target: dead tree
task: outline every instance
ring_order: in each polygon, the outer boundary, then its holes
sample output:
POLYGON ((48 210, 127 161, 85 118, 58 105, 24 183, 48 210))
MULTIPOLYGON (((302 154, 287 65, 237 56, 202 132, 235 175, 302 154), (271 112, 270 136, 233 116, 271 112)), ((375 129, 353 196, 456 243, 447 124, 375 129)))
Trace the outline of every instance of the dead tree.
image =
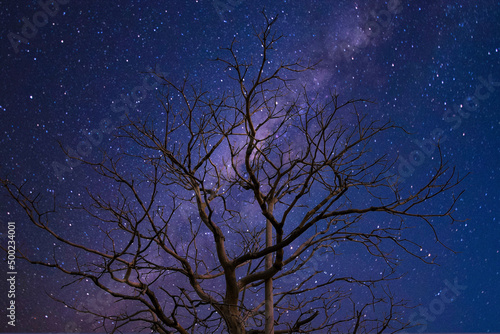
MULTIPOLYGON (((7 179, 2 179, 3 188, 20 204, 35 227, 53 236, 55 242, 81 254, 76 260, 62 262, 58 253, 49 261, 35 259, 20 250, 18 256, 34 264, 51 267, 75 279, 74 284, 92 283, 97 291, 102 290, 117 302, 108 310, 79 309, 101 319, 103 327, 110 332, 151 329, 159 333, 262 333, 266 332, 283 333, 376 333, 396 332, 408 325, 399 312, 408 305, 390 292, 390 281, 401 277, 396 267, 405 254, 430 263, 431 259, 421 254, 419 242, 406 231, 411 227, 423 223, 429 225, 430 237, 439 242, 433 226, 433 219, 448 218, 458 196, 449 199, 447 209, 432 213, 428 204, 456 186, 461 180, 442 160, 432 176, 418 188, 402 190, 397 183, 388 182, 395 156, 373 152, 374 140, 383 133, 399 130, 395 125, 358 112, 358 107, 369 102, 364 100, 343 100, 333 92, 328 98, 311 95, 306 86, 300 87, 290 80, 314 68, 299 61, 288 63, 272 57, 272 51, 281 37, 274 33, 275 19, 266 18, 266 26, 255 34, 261 51, 253 58, 240 59, 236 41, 222 51, 226 55, 217 60, 234 83, 234 89, 218 95, 186 80, 176 83, 163 76, 162 110, 145 118, 129 116, 129 122, 117 132, 114 146, 121 145, 121 150, 104 155, 102 161, 94 162, 75 157, 93 169, 102 182, 102 192, 88 191, 91 205, 75 206, 98 222, 103 239, 101 248, 71 240, 51 222, 58 208, 43 209, 35 196, 7 179), (357 260, 356 253, 367 252, 381 270, 353 272, 339 264, 357 260)), ((63 298, 68 307, 79 308, 63 298)))

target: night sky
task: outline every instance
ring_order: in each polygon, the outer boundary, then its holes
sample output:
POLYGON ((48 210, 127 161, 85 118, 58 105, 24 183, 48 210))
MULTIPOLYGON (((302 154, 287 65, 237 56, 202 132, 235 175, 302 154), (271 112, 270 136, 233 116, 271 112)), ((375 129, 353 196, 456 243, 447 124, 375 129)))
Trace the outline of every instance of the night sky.
MULTIPOLYGON (((375 143, 378 151, 400 154, 394 171, 401 175, 405 187, 410 188, 430 175, 438 157, 437 151, 419 146, 442 132, 441 146, 444 158, 463 175, 470 173, 457 190, 466 190, 456 206, 455 216, 463 222, 438 221, 436 228, 442 241, 457 254, 430 240, 424 241, 425 249, 438 265, 427 265, 409 258, 399 269, 409 274, 393 284, 393 292, 427 309, 448 285, 458 284, 462 290, 429 322, 425 332, 500 332, 500 227, 498 218, 500 158, 500 35, 500 3, 496 0, 466 1, 283 1, 230 1, 226 0, 154 1, 88 1, 60 0, 59 8, 47 8, 51 15, 41 14, 43 9, 36 1, 1 1, 0 145, 1 159, 0 175, 16 182, 27 180, 27 187, 49 199, 55 193, 60 204, 86 203, 85 187, 95 190, 103 190, 99 179, 83 165, 55 170, 53 166, 68 166, 58 142, 70 149, 89 149, 78 144, 87 139, 84 133, 101 128, 105 122, 120 124, 122 114, 114 111, 114 103, 140 93, 136 87, 156 81, 143 72, 155 67, 174 80, 180 80, 188 71, 191 79, 200 80, 215 93, 224 91, 230 84, 220 64, 208 61, 221 55, 218 47, 227 47, 235 36, 240 42, 241 54, 254 49, 253 27, 263 25, 262 8, 271 16, 278 14, 277 29, 286 37, 279 42, 273 59, 293 60, 298 57, 322 62, 300 80, 313 92, 322 94, 330 88, 345 98, 366 98, 376 101, 362 110, 379 119, 390 119, 412 133, 396 132, 375 143), (424 161, 408 169, 410 157, 415 150, 423 150, 424 161), (36 31, 23 26, 38 19, 36 31)), ((14 330, 6 324, 6 264, 2 264, 1 330, 8 332, 43 332, 92 331, 91 322, 49 298, 45 292, 88 305, 110 305, 99 292, 86 285, 73 292, 59 289, 69 280, 55 271, 18 261, 17 267, 17 324, 14 330)), ((7 244, 7 222, 16 221, 16 242, 30 254, 42 260, 52 258, 53 240, 30 225, 18 206, 1 190, 0 214, 2 246, 7 244)), ((53 216, 65 235, 91 244, 100 242, 99 233, 86 218, 74 213, 53 216)), ((140 92, 146 94, 130 110, 143 116, 160 108, 153 89, 140 92)), ((93 162, 100 158, 99 150, 114 150, 111 134, 105 134, 101 141, 96 140, 87 158, 93 162)), ((371 257, 362 254, 357 263, 345 269, 356 273, 372 268, 371 257)), ((423 227, 415 229, 415 237, 421 240, 432 235, 423 227)), ((439 210, 441 203, 434 202, 431 209, 439 210)))

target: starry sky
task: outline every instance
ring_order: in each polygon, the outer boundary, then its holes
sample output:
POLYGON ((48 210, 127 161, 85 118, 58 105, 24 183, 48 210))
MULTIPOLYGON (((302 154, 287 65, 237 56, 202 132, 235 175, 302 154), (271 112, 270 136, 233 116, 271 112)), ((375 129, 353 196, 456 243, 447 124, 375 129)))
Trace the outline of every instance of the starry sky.
MULTIPOLYGON (((443 156, 462 174, 471 173, 459 187, 466 190, 456 206, 455 215, 465 221, 453 223, 439 222, 436 227, 442 239, 456 254, 433 242, 425 242, 425 249, 439 266, 408 260, 400 267, 409 274, 395 283, 394 292, 429 309, 447 286, 457 284, 461 287, 451 302, 429 322, 425 332, 500 332, 500 287, 500 227, 498 218, 500 158, 500 51, 500 4, 497 0, 463 1, 342 1, 180 0, 166 1, 138 0, 109 2, 60 0, 58 7, 45 8, 36 1, 2 1, 0 8, 1 33, 0 38, 0 128, 1 176, 20 182, 26 179, 30 188, 46 197, 54 195, 65 204, 85 202, 85 186, 99 190, 99 181, 83 166, 55 170, 54 165, 67 166, 59 142, 67 148, 84 150, 85 134, 111 123, 115 125, 122 121, 114 105, 123 98, 139 116, 159 107, 153 88, 141 91, 142 99, 134 104, 139 87, 155 81, 143 73, 155 67, 174 80, 180 80, 188 71, 191 79, 204 81, 214 92, 227 90, 229 82, 218 63, 207 61, 220 55, 219 46, 227 47, 233 38, 241 40, 241 53, 252 50, 253 27, 262 25, 262 7, 268 14, 280 16, 276 27, 286 37, 279 42, 274 57, 288 60, 300 57, 320 62, 315 71, 304 75, 301 80, 314 92, 322 93, 331 88, 346 98, 366 98, 377 101, 363 110, 381 119, 390 119, 412 133, 398 132, 376 143, 378 150, 397 153, 400 157, 395 167, 406 187, 411 187, 430 175, 438 154, 424 145, 429 139, 440 135, 443 156), (417 149, 423 152, 423 160, 416 167, 407 163, 417 149)), ((1 329, 6 332, 61 332, 73 330, 91 331, 89 320, 51 300, 46 293, 58 293, 67 279, 55 271, 19 262, 17 282, 18 324, 14 330, 6 324, 3 310, 1 329)), ((6 244, 7 222, 16 221, 18 244, 40 259, 51 258, 53 250, 52 240, 32 227, 18 207, 3 192, 0 206, 1 242, 6 244)), ((89 242, 99 242, 98 231, 90 227, 81 215, 56 216, 65 234, 89 242)), ((88 286, 84 286, 68 298, 90 304, 98 303, 103 296, 88 286)), ((97 160, 101 150, 112 149, 111 134, 106 134, 96 142, 87 158, 97 160)), ((0 307, 5 311, 7 286, 2 278, 0 307)), ((370 257, 358 259, 370 269, 370 257)), ((356 272, 364 269, 359 264, 348 269, 356 272)), ((428 231, 416 229, 415 234, 423 237, 428 231)))

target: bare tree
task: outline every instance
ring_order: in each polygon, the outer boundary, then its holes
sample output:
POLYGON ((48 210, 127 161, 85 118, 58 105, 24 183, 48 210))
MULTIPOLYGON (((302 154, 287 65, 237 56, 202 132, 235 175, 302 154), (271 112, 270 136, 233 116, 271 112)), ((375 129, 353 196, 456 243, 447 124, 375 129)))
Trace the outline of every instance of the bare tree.
MULTIPOLYGON (((74 206, 97 221, 104 237, 100 248, 70 240, 52 221, 56 208, 42 209, 38 198, 7 179, 2 179, 3 186, 25 211, 32 224, 54 237, 57 243, 81 255, 74 260, 62 262, 58 253, 49 261, 34 259, 20 251, 18 256, 32 263, 53 268, 75 279, 72 284, 88 281, 117 300, 112 310, 79 309, 102 319, 103 326, 108 332, 148 329, 161 333, 321 333, 381 333, 396 332, 408 326, 399 313, 408 305, 390 292, 390 281, 401 277, 396 268, 405 253, 430 264, 431 259, 421 254, 419 244, 406 230, 422 221, 429 226, 432 237, 439 241, 433 226, 433 218, 447 217, 453 221, 451 211, 458 197, 450 199, 446 210, 431 213, 427 203, 460 183, 459 177, 441 161, 430 178, 418 188, 403 192, 391 179, 390 171, 395 157, 371 151, 375 137, 397 128, 391 121, 383 122, 358 112, 357 106, 368 103, 364 100, 343 100, 336 94, 323 98, 289 81, 314 67, 299 60, 289 64, 270 56, 280 36, 274 33, 275 18, 270 20, 265 14, 265 27, 255 34, 261 49, 255 58, 240 59, 236 41, 223 51, 228 57, 217 59, 234 83, 234 89, 218 96, 199 85, 190 85, 188 78, 178 84, 163 76, 162 111, 142 119, 131 117, 116 136, 115 143, 122 148, 97 163, 74 157, 93 169, 103 184, 103 192, 87 192, 92 205, 74 206), (367 252, 382 270, 350 272, 350 268, 333 266, 344 261, 357 261, 356 253, 367 252), (89 261, 81 264, 79 258, 89 261)), ((79 308, 67 300, 62 300, 69 308, 79 308)))

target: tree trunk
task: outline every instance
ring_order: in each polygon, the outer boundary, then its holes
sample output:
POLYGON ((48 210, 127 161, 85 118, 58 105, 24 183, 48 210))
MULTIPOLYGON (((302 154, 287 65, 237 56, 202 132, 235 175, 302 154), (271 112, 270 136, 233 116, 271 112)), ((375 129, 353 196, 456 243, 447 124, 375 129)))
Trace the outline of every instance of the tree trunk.
MULTIPOLYGON (((273 289, 273 281, 272 277, 265 280, 265 334, 274 334, 274 312, 273 289)), ((271 222, 268 219, 266 222, 266 247, 272 246, 273 240, 273 227, 271 222)), ((265 268, 268 269, 272 267, 273 263, 273 253, 266 254, 265 263, 265 268)), ((274 204, 271 203, 269 206, 269 210, 272 214, 274 204)))
POLYGON ((244 323, 242 323, 241 319, 239 314, 229 314, 229 316, 225 317, 225 321, 228 328, 229 333, 234 334, 246 334, 246 329, 244 323))
POLYGON ((240 310, 238 306, 238 301, 239 291, 236 278, 236 273, 234 268, 226 268, 225 274, 226 284, 226 295, 224 299, 224 305, 222 305, 220 309, 222 317, 224 318, 227 328, 230 334, 246 334, 246 329, 244 321, 242 320, 240 310))

